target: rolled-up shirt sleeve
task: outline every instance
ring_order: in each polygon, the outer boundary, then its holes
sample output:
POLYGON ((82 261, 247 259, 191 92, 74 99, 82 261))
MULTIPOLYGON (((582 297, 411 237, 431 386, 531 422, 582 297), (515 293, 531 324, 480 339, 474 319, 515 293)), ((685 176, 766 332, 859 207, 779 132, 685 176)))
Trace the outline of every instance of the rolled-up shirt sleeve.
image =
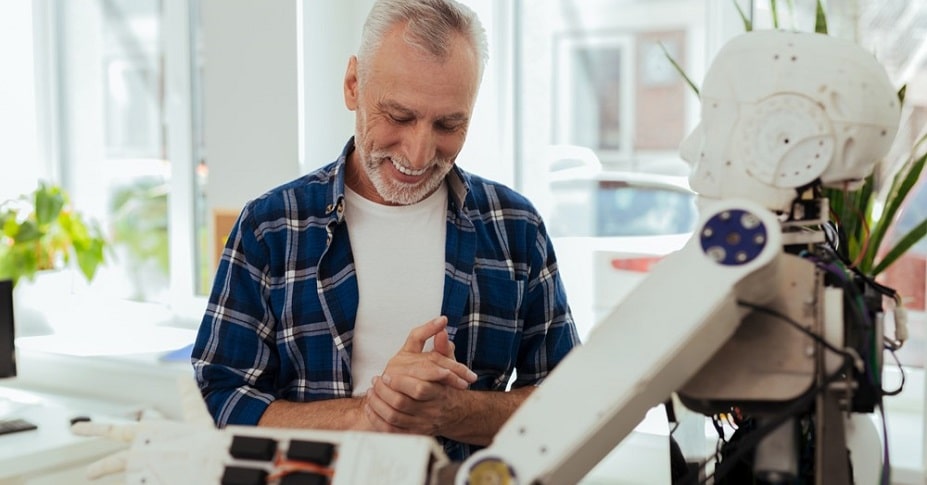
POLYGON ((279 360, 273 340, 274 317, 267 303, 269 295, 268 278, 263 270, 267 265, 267 250, 255 234, 254 223, 247 206, 242 212, 231 232, 220 260, 210 298, 192 353, 194 371, 208 408, 219 427, 231 424, 255 425, 275 396, 273 379, 279 360))

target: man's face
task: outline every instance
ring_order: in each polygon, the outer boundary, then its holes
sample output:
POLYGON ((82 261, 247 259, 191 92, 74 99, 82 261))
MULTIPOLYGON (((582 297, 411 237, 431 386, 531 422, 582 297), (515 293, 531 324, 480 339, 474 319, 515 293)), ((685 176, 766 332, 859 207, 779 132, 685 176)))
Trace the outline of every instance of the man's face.
POLYGON ((464 143, 479 84, 479 62, 475 51, 462 36, 454 36, 447 60, 438 60, 405 43, 402 38, 405 25, 399 25, 389 33, 373 56, 367 59, 366 79, 359 80, 356 57, 349 62, 344 85, 346 107, 356 112, 355 150, 348 161, 347 184, 365 198, 382 204, 405 205, 416 203, 434 192, 451 168, 464 143))

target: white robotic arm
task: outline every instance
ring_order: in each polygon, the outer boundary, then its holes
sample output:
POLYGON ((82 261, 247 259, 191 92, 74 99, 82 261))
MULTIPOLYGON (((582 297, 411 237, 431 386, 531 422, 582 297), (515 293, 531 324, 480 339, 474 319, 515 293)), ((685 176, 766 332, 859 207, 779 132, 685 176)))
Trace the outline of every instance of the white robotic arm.
POLYGON ((457 485, 486 483, 543 484, 576 483, 639 423, 648 409, 663 402, 685 383, 707 362, 735 331, 746 311, 736 303, 741 299, 763 305, 771 295, 769 285, 775 285, 782 248, 779 222, 771 212, 753 202, 732 200, 716 203, 710 212, 705 212, 696 234, 683 249, 665 258, 623 303, 593 330, 586 344, 571 353, 502 428, 489 448, 480 451, 463 464, 458 474, 457 485))

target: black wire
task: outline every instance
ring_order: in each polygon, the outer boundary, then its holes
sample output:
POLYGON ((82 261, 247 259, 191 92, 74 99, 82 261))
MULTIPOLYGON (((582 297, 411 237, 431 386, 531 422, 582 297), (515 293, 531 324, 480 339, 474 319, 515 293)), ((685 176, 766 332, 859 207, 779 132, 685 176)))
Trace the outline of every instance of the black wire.
POLYGON ((836 354, 849 358, 851 362, 855 360, 855 356, 846 351, 835 346, 822 337, 805 328, 799 323, 792 319, 788 316, 770 308, 762 306, 741 300, 737 300, 737 304, 751 309, 751 310, 766 314, 777 318, 789 324, 793 327, 836 354))
POLYGON ((901 374, 901 382, 898 387, 898 388, 892 391, 887 391, 882 388, 882 394, 885 396, 893 396, 897 395, 901 393, 904 387, 905 383, 905 374, 904 369, 899 360, 895 352, 895 350, 889 347, 886 347, 896 364, 901 374))
POLYGON ((891 475, 891 465, 888 444, 887 421, 884 407, 880 401, 879 408, 882 425, 882 442, 884 443, 883 448, 883 464, 881 481, 882 485, 887 485, 891 483, 890 473, 891 475))
POLYGON ((715 468, 714 472, 698 483, 703 484, 711 482, 715 483, 718 479, 723 478, 744 454, 755 449, 759 442, 788 419, 809 407, 818 394, 826 390, 831 383, 841 378, 846 369, 852 365, 852 357, 847 353, 847 360, 843 366, 825 379, 821 384, 810 389, 800 397, 787 404, 784 411, 753 430, 742 438, 736 449, 729 455, 715 468))
MULTIPOLYGON (((884 350, 888 350, 901 374, 902 379, 898 388, 892 391, 886 391, 882 386, 880 381, 878 386, 874 381, 876 369, 866 374, 871 385, 879 388, 883 396, 893 396, 901 393, 905 383, 905 373, 902 365, 895 352, 899 348, 893 345, 884 345, 884 350)), ((897 299, 897 292, 893 289, 880 284, 872 279, 863 274, 856 268, 852 268, 853 272, 863 279, 866 283, 871 285, 877 291, 884 295, 894 299, 897 299)), ((851 304, 850 307, 857 318, 857 321, 863 322, 863 328, 871 329, 872 323, 867 315, 856 304, 851 304)), ((840 287, 848 292, 854 297, 862 298, 863 296, 852 283, 850 280, 841 281, 840 287)), ((847 261, 832 247, 833 254, 844 262, 847 261)), ((865 356, 861 356, 865 362, 868 362, 869 353, 867 351, 865 356)), ((825 232, 825 239, 830 245, 832 241, 828 240, 827 231, 825 232)), ((822 263, 815 262, 820 268, 822 263)))
MULTIPOLYGON (((722 461, 711 475, 703 481, 697 481, 698 475, 707 465, 708 461, 701 463, 697 470, 692 470, 677 483, 686 485, 694 483, 707 483, 709 479, 714 481, 725 476, 736 463, 739 458, 749 451, 754 449, 760 440, 788 419, 810 405, 811 401, 831 383, 842 377, 847 370, 854 367, 856 357, 852 354, 835 346, 820 336, 808 330, 788 316, 769 308, 744 301, 738 299, 737 304, 755 311, 773 316, 789 324, 829 350, 844 357, 844 365, 825 379, 823 383, 810 389, 803 395, 787 404, 784 412, 751 431, 744 437, 733 452, 722 461)), ((716 416, 712 416, 712 421, 723 440, 723 431, 720 427, 716 416)), ((717 455, 716 451, 715 461, 718 462, 717 455)))

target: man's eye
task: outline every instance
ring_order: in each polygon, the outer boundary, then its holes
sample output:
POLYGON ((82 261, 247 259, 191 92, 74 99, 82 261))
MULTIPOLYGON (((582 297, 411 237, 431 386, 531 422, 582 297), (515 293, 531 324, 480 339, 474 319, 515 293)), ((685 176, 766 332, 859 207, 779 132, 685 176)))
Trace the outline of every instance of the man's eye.
POLYGON ((460 125, 452 125, 440 123, 438 123, 437 125, 436 123, 436 128, 440 131, 449 132, 453 132, 457 130, 459 126, 460 125))
POLYGON ((389 115, 390 119, 394 122, 400 124, 404 124, 408 123, 412 121, 412 118, 399 116, 389 115))

